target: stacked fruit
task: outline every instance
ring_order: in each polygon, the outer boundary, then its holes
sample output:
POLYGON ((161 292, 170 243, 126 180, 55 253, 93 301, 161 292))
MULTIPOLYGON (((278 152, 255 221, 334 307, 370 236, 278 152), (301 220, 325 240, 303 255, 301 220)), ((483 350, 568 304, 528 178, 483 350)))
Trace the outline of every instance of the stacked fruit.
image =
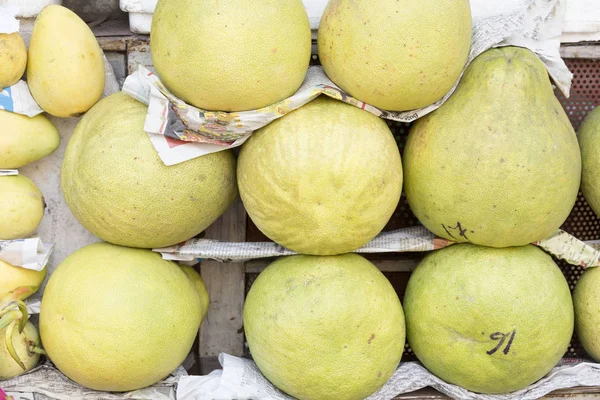
MULTIPOLYGON (((106 390, 130 390, 149 385, 163 378, 180 365, 189 352, 208 307, 208 294, 200 276, 195 270, 162 260, 159 254, 148 251, 101 243, 86 247, 68 257, 52 275, 44 293, 40 316, 40 333, 49 357, 65 374, 86 386, 106 390)), ((184 190, 185 199, 192 207, 182 210, 176 222, 169 220, 174 215, 171 208, 153 200, 154 209, 142 206, 162 189, 154 185, 163 181, 162 193, 173 199, 182 197, 175 187, 183 181, 179 176, 188 172, 186 168, 167 168, 160 162, 143 131, 144 106, 125 95, 118 94, 98 104, 82 121, 69 144, 63 171, 63 187, 75 184, 84 189, 73 195, 80 204, 105 213, 101 223, 113 226, 112 237, 98 232, 99 237, 121 244, 139 247, 151 247, 155 244, 172 244, 195 235, 214 220, 229 205, 236 193, 233 174, 234 162, 232 155, 225 153, 187 165, 196 168, 184 190), (124 166, 121 176, 97 170, 100 166, 114 172, 118 165, 114 161, 95 158, 115 144, 106 132, 115 132, 113 140, 126 140, 114 147, 132 152, 133 166, 124 166), (108 187, 121 185, 122 195, 133 203, 115 203, 124 216, 118 219, 102 209, 99 198, 115 201, 110 192, 92 180, 94 172, 99 172, 98 180, 108 179, 108 187), (135 223, 136 215, 126 213, 139 207, 141 223, 159 220, 162 225, 139 227, 133 235, 119 235, 119 229, 135 223), (112 101, 122 114, 103 115, 112 101), (94 185, 90 199, 76 197, 86 192, 88 182, 94 185), (108 117, 114 124, 96 125, 98 117, 108 117), (211 163, 222 165, 224 170, 209 172, 211 163), (98 165, 88 170, 82 157, 98 165), (206 185, 212 186, 205 197, 199 193, 206 185), (76 165, 71 171, 67 165, 71 162, 76 165), (143 183, 144 176, 155 180, 143 183), (185 219, 192 228, 184 229, 185 219)), ((58 117, 75 117, 87 112, 102 96, 105 81, 103 56, 95 37, 87 25, 74 13, 61 6, 48 6, 38 16, 32 33, 27 68, 27 83, 36 102, 48 113, 58 117)), ((0 379, 8 378, 33 367, 39 358, 37 330, 30 323, 22 300, 38 288, 45 276, 45 270, 39 273, 12 266, 0 261, 0 331, 11 339, 0 345, 0 379)), ((0 168, 17 168, 51 153, 58 146, 59 136, 53 124, 42 115, 32 118, 0 110, 0 168)), ((43 216, 44 204, 40 191, 24 176, 0 176, 0 240, 27 236, 34 231, 43 216)), ((21 70, 5 83, 10 85, 23 74, 21 70)), ((8 54, 8 60, 21 60, 16 55, 8 54)))
MULTIPOLYGON (((23 301, 38 290, 46 275, 46 269, 36 271, 14 266, 0 259, 0 350, 0 379, 10 378, 30 370, 37 364, 41 352, 38 332, 34 325, 28 322, 29 315, 23 301)), ((0 170, 13 170, 34 162, 50 154, 58 147, 60 138, 57 129, 45 116, 40 114, 32 118, 0 109, 0 170)), ((45 203, 40 189, 28 178, 10 171, 0 172, 0 241, 20 239, 32 236, 44 216, 45 203)), ((0 91, 17 83, 24 74, 28 58, 26 46, 18 32, 10 34, 0 34, 0 91)))
MULTIPOLYGON (((155 383, 175 369, 187 355, 208 308, 208 294, 198 274, 164 259, 147 249, 172 245, 200 234, 232 204, 238 192, 251 219, 268 238, 301 254, 276 260, 258 277, 247 297, 244 312, 245 333, 253 358, 263 373, 275 386, 300 399, 362 399, 377 391, 395 371, 407 340, 420 360, 434 375, 477 392, 502 393, 523 388, 545 375, 564 354, 574 327, 573 305, 566 280, 552 258, 528 243, 548 237, 564 222, 575 201, 580 183, 581 157, 575 133, 555 97, 544 64, 529 50, 507 47, 484 52, 467 67, 454 95, 440 108, 413 125, 402 159, 391 131, 381 119, 361 109, 322 96, 255 132, 242 148, 237 161, 232 151, 220 151, 172 166, 164 166, 144 131, 147 107, 121 92, 98 101, 100 51, 88 28, 65 8, 50 6, 38 17, 29 53, 51 54, 30 62, 29 81, 34 96, 43 108, 57 116, 74 116, 87 111, 71 137, 62 163, 61 186, 68 205, 81 224, 107 243, 97 243, 74 252, 54 271, 43 297, 40 319, 41 340, 52 362, 71 379, 90 388, 115 391, 133 390, 155 383), (426 228, 456 244, 428 255, 411 276, 403 306, 390 283, 371 262, 352 252, 369 242, 385 227, 400 199, 403 184, 412 210, 426 228), (64 59, 76 64, 72 82, 56 78, 54 63, 65 66, 64 59), (74 54, 69 47, 75 31, 81 35, 74 54), (86 73, 93 85, 81 81, 86 73)), ((237 2, 158 0, 151 36, 152 55, 160 80, 179 98, 201 109, 238 112, 279 102, 298 90, 309 66, 311 43, 310 24, 300 0, 241 0, 237 2)), ((349 95, 387 110, 407 110, 425 106, 443 98, 465 68, 472 34, 468 1, 331 0, 323 15, 318 38, 320 59, 327 75, 349 95)), ((576 295, 577 324, 592 355, 600 331, 591 301, 598 295, 595 271, 585 275, 576 295)), ((595 137, 600 136, 600 123, 593 117, 585 128, 591 144, 584 143, 584 191, 593 204, 596 184, 595 137)), ((25 331, 22 306, 13 291, 10 309, 0 306, 0 316, 9 329, 25 331)))
MULTIPOLYGON (((574 204, 580 183, 581 164, 575 131, 554 95, 544 64, 529 50, 508 47, 486 51, 468 66, 455 93, 441 108, 417 122, 412 128, 404 153, 405 192, 416 217, 435 234, 459 243, 425 257, 408 284, 405 301, 407 337, 417 356, 435 375, 474 391, 497 394, 523 388, 545 375, 565 353, 573 330, 573 305, 566 280, 552 258, 528 243, 548 237, 564 222, 574 204)), ((264 375, 282 390, 299 398, 364 398, 387 382, 400 358, 405 340, 402 308, 390 285, 367 260, 348 253, 367 243, 385 226, 399 200, 403 177, 400 155, 388 128, 371 114, 322 97, 255 132, 241 150, 237 166, 239 191, 247 212, 259 229, 275 242, 305 255, 277 260, 258 277, 247 297, 244 313, 245 332, 252 355, 264 375)), ((327 75, 346 92, 362 101, 388 110, 407 110, 429 105, 445 95, 463 70, 469 50, 471 21, 467 2, 409 2, 332 0, 323 14, 318 38, 319 56, 327 75)), ((263 0, 259 7, 270 11, 259 16, 232 6, 185 6, 179 1, 160 1, 157 7, 152 28, 152 56, 162 81, 178 96, 200 108, 240 111, 264 105, 258 98, 269 88, 280 87, 279 101, 290 93, 280 78, 305 66, 296 56, 277 61, 281 38, 295 44, 298 56, 307 46, 307 29, 302 37, 296 28, 307 25, 304 15, 263 0), (271 32, 263 27, 265 15, 278 22, 271 32), (255 93, 256 103, 234 101, 255 93), (279 61, 281 75, 271 64, 279 61), (228 83, 215 89, 216 80, 228 83)))

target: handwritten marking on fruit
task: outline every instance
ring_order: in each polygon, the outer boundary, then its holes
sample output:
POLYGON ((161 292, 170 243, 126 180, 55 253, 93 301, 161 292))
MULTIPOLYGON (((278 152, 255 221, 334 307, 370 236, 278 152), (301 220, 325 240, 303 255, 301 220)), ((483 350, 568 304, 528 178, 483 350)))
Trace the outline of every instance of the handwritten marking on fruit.
POLYGON ((503 345, 507 338, 509 338, 507 343, 502 352, 506 355, 509 353, 510 349, 515 337, 516 333, 516 328, 511 332, 506 333, 498 332, 493 333, 489 336, 491 340, 498 341, 498 344, 493 349, 486 352, 489 355, 496 353, 503 345))

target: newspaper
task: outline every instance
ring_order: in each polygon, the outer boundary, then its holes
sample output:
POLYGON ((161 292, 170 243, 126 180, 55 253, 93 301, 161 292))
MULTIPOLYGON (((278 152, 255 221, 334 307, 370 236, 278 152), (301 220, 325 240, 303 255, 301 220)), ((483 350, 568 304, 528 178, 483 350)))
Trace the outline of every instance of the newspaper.
POLYGON ((45 243, 38 237, 21 239, 11 240, 0 240, 0 260, 1 260, 14 266, 37 271, 42 271, 45 267, 53 250, 54 245, 45 243))
MULTIPOLYGON (((565 360, 539 381, 522 390, 502 395, 486 395, 471 392, 458 386, 447 383, 433 375, 418 362, 408 362, 402 363, 387 383, 377 392, 367 398, 367 400, 390 400, 401 394, 415 391, 429 386, 454 399, 469 400, 532 400, 537 399, 555 390, 579 386, 598 386, 600 382, 600 364, 591 363, 580 360, 565 360)), ((178 386, 178 400, 226 400, 231 399, 244 400, 248 399, 275 400, 293 400, 293 398, 280 391, 265 378, 253 361, 221 353, 218 359, 224 369, 214 371, 206 376, 189 376, 181 377, 178 386)))
MULTIPOLYGON (((254 259, 286 256, 298 254, 273 242, 223 242, 216 240, 195 238, 177 245, 152 250, 161 253, 163 259, 175 261, 199 262, 203 259, 210 259, 222 262, 240 262, 254 259)), ((416 252, 424 252, 439 249, 455 243, 438 237, 421 225, 381 233, 366 245, 354 251, 356 253, 416 252)), ((584 268, 600 266, 600 251, 589 244, 578 239, 566 232, 559 229, 547 239, 532 243, 558 258, 571 264, 580 266, 584 268)))
MULTIPOLYGON (((187 374, 184 368, 180 367, 164 380, 149 387, 135 391, 123 393, 100 392, 85 388, 70 380, 54 367, 49 360, 25 374, 5 381, 0 380, 0 388, 15 400, 108 400, 128 399, 139 400, 176 400, 175 387, 179 379, 187 374)), ((2 395, 0 391, 0 400, 2 395)))
MULTIPOLYGON (((252 132, 313 100, 323 94, 366 110, 382 118, 405 122, 411 122, 439 108, 451 95, 457 87, 460 77, 450 91, 439 101, 422 109, 400 112, 382 110, 351 97, 329 80, 320 66, 309 67, 305 81, 294 95, 278 103, 256 110, 237 112, 226 112, 202 110, 187 104, 169 91, 161 82, 158 76, 140 65, 138 70, 127 78, 122 91, 149 106, 144 127, 161 159, 167 165, 174 165, 207 154, 240 146, 248 139, 252 132)), ((508 11, 501 1, 486 3, 484 15, 473 14, 473 36, 467 65, 477 56, 490 48, 511 45, 525 47, 535 52, 545 64, 557 87, 568 97, 572 76, 559 54, 560 38, 565 11, 565 0, 518 0, 508 11)))

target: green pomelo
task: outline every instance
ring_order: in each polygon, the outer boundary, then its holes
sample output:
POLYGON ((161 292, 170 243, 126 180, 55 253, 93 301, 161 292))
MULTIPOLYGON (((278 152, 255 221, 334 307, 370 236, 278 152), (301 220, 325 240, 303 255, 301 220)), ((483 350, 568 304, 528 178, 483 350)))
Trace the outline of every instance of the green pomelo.
POLYGON ((410 132, 403 156, 405 172, 405 192, 411 208, 417 217, 429 230, 446 239, 495 247, 520 246, 548 237, 565 221, 576 200, 580 182, 581 160, 577 139, 570 122, 554 94, 544 65, 531 51, 521 48, 506 47, 485 51, 470 64, 455 93, 442 107, 417 121, 410 132))
POLYGON ((582 167, 581 186, 581 190, 588 203, 597 215, 600 215, 600 108, 596 108, 588 115, 581 126, 578 136, 581 153, 582 167))
POLYGON ((600 361, 600 269, 596 268, 588 268, 578 282, 573 293, 573 298, 575 313, 575 326, 576 334, 581 343, 588 354, 597 361, 600 361))
POLYGON ((322 95, 311 102, 255 132, 242 148, 238 162, 238 182, 241 198, 251 219, 264 234, 281 245, 300 253, 319 255, 327 255, 347 253, 365 245, 383 229, 397 206, 402 189, 402 168, 400 154, 392 133, 384 121, 370 113, 322 95))
POLYGON ((44 347, 53 363, 69 378, 86 387, 104 391, 130 391, 151 385, 164 378, 182 363, 191 349, 201 321, 200 301, 193 284, 177 264, 161 259, 160 254, 147 250, 127 248, 104 243, 96 243, 78 250, 67 257, 51 275, 42 300, 40 316, 40 333, 44 347))
POLYGON ((181 268, 186 274, 193 284, 195 288, 200 300, 201 312, 201 319, 203 322, 209 310, 210 303, 210 299, 209 294, 200 274, 190 266, 180 265, 181 268))
POLYGON ((405 343, 405 331, 403 311, 398 296, 387 279, 373 264, 355 253, 336 256, 308 256, 302 255, 280 258, 267 267, 254 282, 246 299, 244 310, 244 328, 252 357, 264 375, 280 389, 301 400, 310 399, 328 400, 363 399, 379 389, 392 375, 399 363, 405 343))
POLYGON ((378 0, 363 1, 347 0, 330 0, 322 16, 318 33, 318 49, 320 60, 328 77, 345 91, 358 99, 377 107, 389 110, 410 110, 430 105, 443 97, 456 82, 466 63, 471 43, 471 14, 468 0, 406 0, 400 1, 378 0))
POLYGON ((69 142, 62 165, 61 178, 62 189, 68 206, 80 223, 95 235, 108 242, 129 247, 152 248, 167 246, 184 241, 200 233, 216 220, 231 204, 237 195, 235 172, 235 158, 229 150, 206 155, 174 166, 164 166, 143 128, 148 107, 120 91, 100 101, 79 122, 69 142))
POLYGON ((308 17, 301 0, 245 0, 229 1, 207 0, 159 0, 154 13, 151 32, 151 42, 152 58, 158 74, 168 89, 188 103, 205 110, 240 111, 261 108, 278 102, 294 94, 304 80, 309 65, 311 50, 311 31, 308 17))
POLYGON ((475 392, 490 393, 505 393, 522 389, 543 377, 554 367, 567 350, 573 331, 573 307, 569 287, 562 273, 551 257, 532 245, 499 249, 466 244, 457 244, 427 255, 411 276, 406 289, 404 300, 408 342, 418 358, 433 374, 446 381, 475 392))

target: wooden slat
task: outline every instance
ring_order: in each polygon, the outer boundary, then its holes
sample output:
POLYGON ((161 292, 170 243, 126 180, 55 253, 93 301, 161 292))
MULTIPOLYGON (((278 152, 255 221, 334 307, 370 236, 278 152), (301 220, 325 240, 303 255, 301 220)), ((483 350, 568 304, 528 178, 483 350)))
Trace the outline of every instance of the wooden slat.
MULTIPOLYGON (((222 263, 208 260, 202 262, 200 266, 201 275, 207 287, 210 297, 210 306, 206 319, 200 329, 200 358, 215 358, 221 351, 236 356, 243 356, 244 350, 244 343, 242 319, 244 296, 245 273, 243 263, 222 263)), ((229 241, 244 241, 246 214, 239 198, 234 205, 206 231, 206 238, 229 241)))
POLYGON ((592 42, 590 43, 583 43, 575 45, 563 45, 560 49, 560 53, 562 58, 578 58, 589 59, 600 59, 600 42, 592 42))

